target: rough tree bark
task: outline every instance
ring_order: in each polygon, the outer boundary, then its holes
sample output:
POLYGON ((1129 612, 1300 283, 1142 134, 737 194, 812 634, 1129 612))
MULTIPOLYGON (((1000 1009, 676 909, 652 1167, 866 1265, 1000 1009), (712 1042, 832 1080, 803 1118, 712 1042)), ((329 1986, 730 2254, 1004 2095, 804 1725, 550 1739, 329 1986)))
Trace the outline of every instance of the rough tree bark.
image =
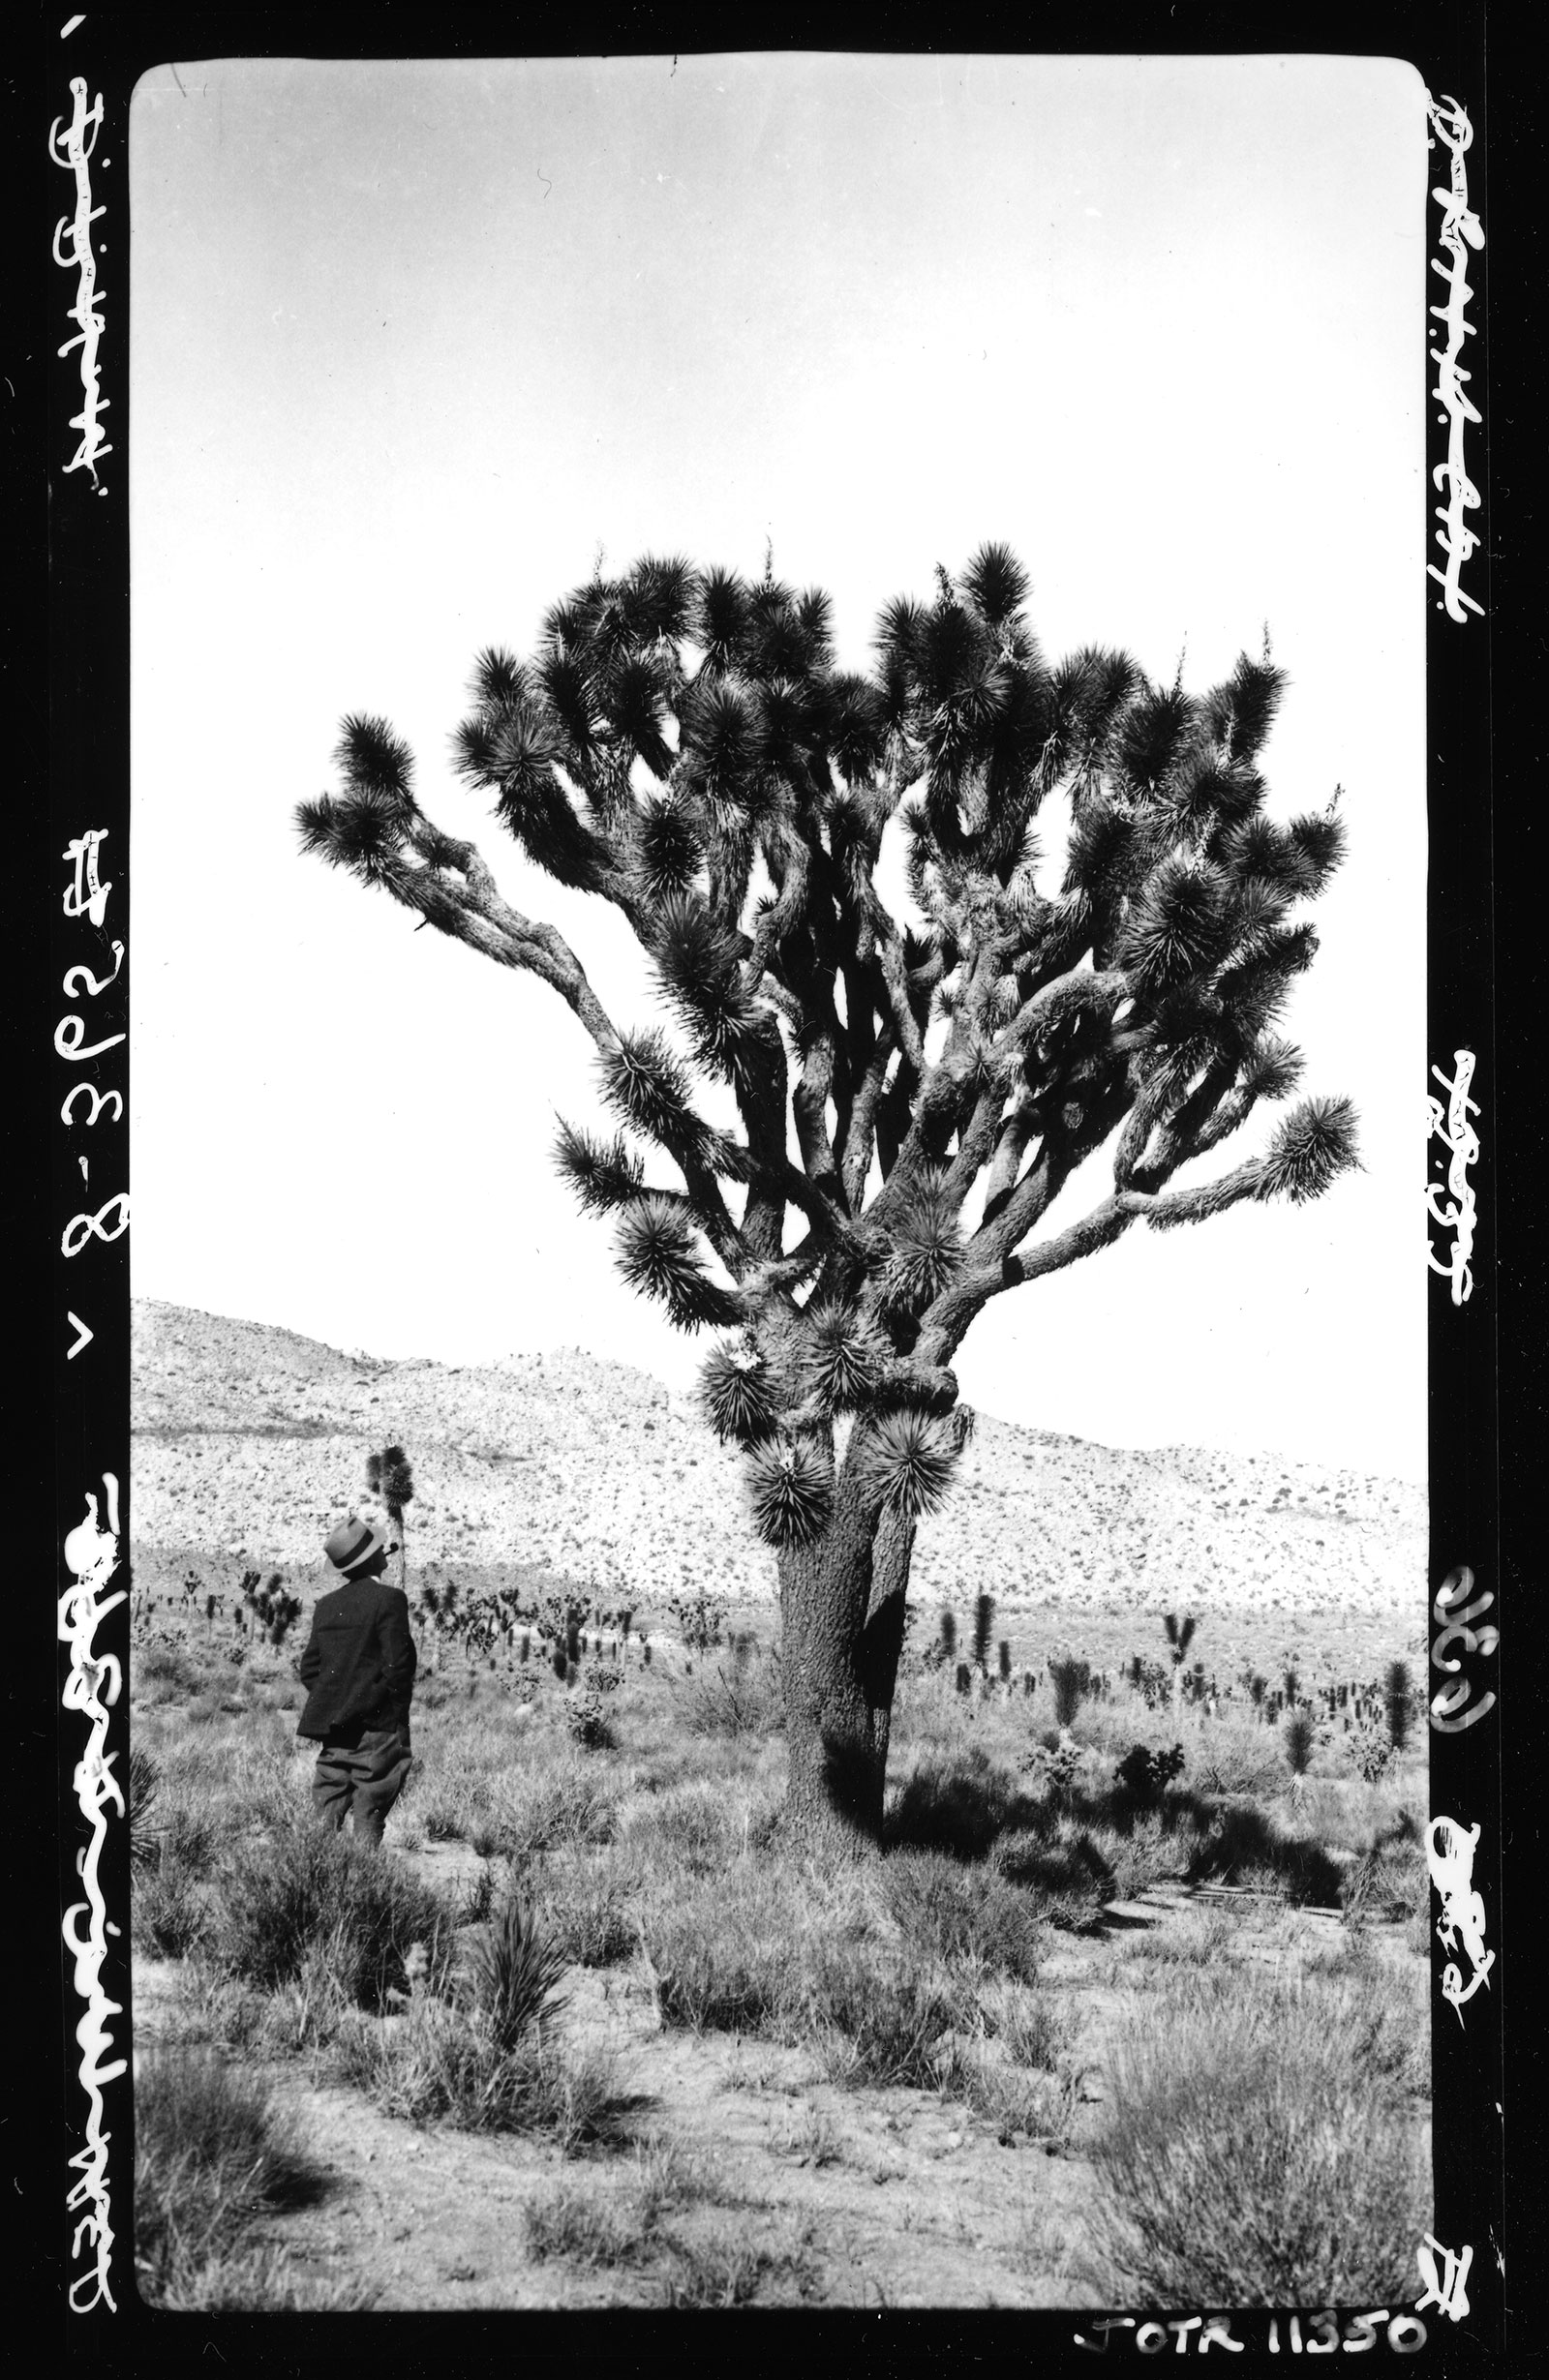
POLYGON ((839 1487, 831 1524, 813 1544, 784 1552, 778 1561, 788 1769, 785 1824, 792 1837, 821 1855, 863 1856, 880 1845, 892 1711, 902 1642, 914 1526, 888 1514, 879 1517, 854 1491, 839 1487))

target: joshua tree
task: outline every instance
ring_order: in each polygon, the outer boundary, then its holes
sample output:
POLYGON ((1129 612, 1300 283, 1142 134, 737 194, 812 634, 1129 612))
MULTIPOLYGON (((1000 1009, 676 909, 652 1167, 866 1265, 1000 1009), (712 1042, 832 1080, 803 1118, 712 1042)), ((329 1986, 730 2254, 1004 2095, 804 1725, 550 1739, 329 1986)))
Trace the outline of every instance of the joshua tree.
POLYGON ((1186 1615, 1180 1624, 1174 1612, 1165 1614, 1165 1627, 1172 1664, 1171 1696, 1174 1713, 1179 1706, 1183 1686, 1183 1664, 1196 1631, 1197 1621, 1193 1615, 1186 1615))
POLYGON ((397 1584, 407 1591, 407 1557, 405 1509, 413 1496, 411 1470, 403 1446, 389 1445, 380 1454, 373 1453, 367 1459, 366 1483, 368 1492, 380 1498, 389 1521, 398 1531, 397 1584))
POLYGON ((1315 1745, 1315 1732, 1312 1715, 1304 1709, 1292 1709, 1286 1721, 1283 1733, 1286 1756, 1291 1774, 1291 1797, 1299 1802, 1305 1790, 1305 1778, 1315 1745))
POLYGON ((536 975, 564 1000, 595 1048, 601 1096, 623 1129, 606 1140, 563 1125, 557 1158, 586 1209, 613 1220, 621 1273, 683 1329, 722 1332, 704 1369, 711 1424, 744 1449, 755 1522, 776 1553, 783 1618, 791 1831, 810 1845, 856 1849, 876 1841, 915 1524, 944 1499, 971 1424, 951 1365, 987 1303, 1109 1247, 1139 1220, 1162 1232, 1252 1200, 1314 1198, 1356 1160, 1351 1103, 1318 1097, 1294 1106, 1257 1153, 1203 1180, 1191 1167, 1297 1082, 1301 1059, 1273 1027, 1317 941, 1297 907, 1326 885, 1345 841, 1336 806, 1275 824, 1258 765, 1283 685, 1266 648, 1201 696, 1148 679, 1124 654, 1092 648, 1050 666, 1024 619, 1025 573, 1005 548, 987 546, 924 602, 902 597, 883 612, 868 675, 835 666, 827 595, 655 558, 592 581, 549 611, 531 660, 490 648, 478 658, 455 761, 538 868, 614 908, 634 933, 679 1043, 658 1021, 615 1021, 564 938, 510 906, 478 848, 435 825, 414 792, 410 753, 384 720, 347 718, 336 753, 341 786, 298 809, 303 845, 500 966, 536 975), (1111 1186, 1064 1229, 1038 1231, 1065 1183, 1108 1147, 1111 1186), (896 837, 911 916, 883 897, 896 837), (1034 832, 1040 810, 1057 821, 1047 864, 1034 832))
POLYGON ((1060 1728, 1065 1729, 1072 1725, 1091 1683, 1090 1664, 1074 1656, 1049 1663, 1049 1672, 1053 1688, 1055 1719, 1060 1728))

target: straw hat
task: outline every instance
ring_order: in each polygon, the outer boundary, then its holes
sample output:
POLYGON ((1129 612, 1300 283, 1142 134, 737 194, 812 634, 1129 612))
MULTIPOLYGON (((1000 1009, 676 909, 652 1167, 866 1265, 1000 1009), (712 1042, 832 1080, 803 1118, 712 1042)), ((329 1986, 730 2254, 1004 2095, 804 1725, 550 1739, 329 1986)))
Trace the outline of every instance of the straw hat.
POLYGON ((379 1551, 389 1551, 388 1542, 378 1530, 359 1519, 351 1517, 333 1530, 324 1543, 324 1552, 332 1565, 343 1574, 349 1575, 379 1551))

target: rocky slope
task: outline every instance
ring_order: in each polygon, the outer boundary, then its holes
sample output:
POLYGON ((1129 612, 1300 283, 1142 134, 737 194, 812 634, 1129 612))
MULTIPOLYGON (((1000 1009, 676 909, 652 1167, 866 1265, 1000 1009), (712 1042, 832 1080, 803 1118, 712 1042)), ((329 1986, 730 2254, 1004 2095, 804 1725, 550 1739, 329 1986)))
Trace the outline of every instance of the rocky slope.
MULTIPOLYGON (((361 1485, 367 1452, 398 1440, 410 1457, 417 1494, 408 1514, 411 1556, 448 1566, 540 1565, 596 1584, 601 1601, 650 1602, 701 1583, 744 1603, 774 1596, 774 1559, 751 1530, 735 1453, 720 1447, 692 1405, 642 1372, 574 1350, 469 1369, 344 1353, 289 1332, 145 1299, 134 1306, 134 1536, 137 1549, 191 1549, 212 1558, 316 1567, 321 1536, 347 1509, 368 1509, 361 1485)), ((947 1509, 922 1526, 914 1575, 918 1600, 965 1610, 982 1586, 1009 1612, 1052 1603, 1075 1615, 1202 1609, 1244 1621, 1325 1611, 1409 1635, 1424 1595, 1425 1506, 1418 1487, 1266 1455, 1247 1459, 1187 1448, 1131 1452, 982 1418, 947 1509)))

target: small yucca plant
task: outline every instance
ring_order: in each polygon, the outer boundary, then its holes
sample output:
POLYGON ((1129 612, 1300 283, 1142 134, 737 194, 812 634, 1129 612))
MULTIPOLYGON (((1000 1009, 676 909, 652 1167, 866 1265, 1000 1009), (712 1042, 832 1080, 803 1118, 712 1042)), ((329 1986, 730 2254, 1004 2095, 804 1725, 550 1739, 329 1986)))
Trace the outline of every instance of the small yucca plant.
POLYGON ((532 1911, 513 1894, 491 1919, 486 1933, 475 1941, 469 1956, 469 1971, 475 2005, 498 2050, 506 2055, 518 2048, 529 2032, 559 2012, 564 2002, 560 1988, 566 1964, 562 1951, 547 1933, 532 1911))
POLYGON ((1304 1709, 1291 1710, 1286 1722, 1283 1735, 1286 1757, 1295 1783, 1299 1788, 1309 1766, 1314 1745, 1314 1724, 1311 1714, 1304 1709))
POLYGON ((160 1771, 150 1754, 136 1746, 130 1753, 128 1776, 127 1809, 132 1865, 144 1868, 154 1862, 158 1849, 157 1837, 147 1823, 159 1793, 160 1771))
POLYGON ((983 1672, 987 1670, 991 1626, 994 1607, 993 1599, 987 1591, 981 1591, 976 1599, 973 1640, 973 1658, 975 1667, 983 1672))
POLYGON ((1395 1753, 1403 1753, 1409 1739, 1411 1717, 1411 1676, 1407 1662, 1396 1658, 1387 1669, 1384 1681, 1384 1702, 1388 1738, 1395 1753))

